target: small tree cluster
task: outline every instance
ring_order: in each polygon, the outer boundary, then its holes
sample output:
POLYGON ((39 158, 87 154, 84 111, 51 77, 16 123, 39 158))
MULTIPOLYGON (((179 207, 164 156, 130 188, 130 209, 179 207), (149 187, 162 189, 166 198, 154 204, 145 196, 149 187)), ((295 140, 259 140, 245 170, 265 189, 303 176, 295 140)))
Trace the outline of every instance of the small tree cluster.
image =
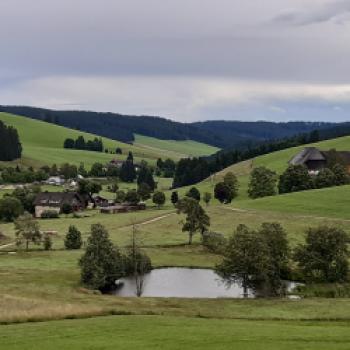
POLYGON ((217 272, 227 284, 238 283, 242 286, 244 292, 244 296, 248 296, 249 289, 267 296, 278 296, 284 294, 284 285, 282 280, 288 270, 289 254, 289 248, 286 234, 282 227, 276 223, 265 223, 257 230, 253 230, 244 225, 239 225, 236 231, 229 239, 223 255, 223 261, 215 267, 217 272))
POLYGON ((214 192, 214 197, 222 203, 226 204, 231 203, 234 198, 238 195, 238 190, 239 186, 237 177, 231 172, 228 172, 224 177, 224 181, 220 182, 215 185, 214 192))
POLYGON ((96 137, 92 140, 85 141, 84 137, 82 136, 78 136, 78 138, 74 140, 75 139, 69 138, 65 139, 64 144, 64 148, 69 149, 85 150, 90 151, 103 152, 103 148, 104 150, 102 139, 96 137))

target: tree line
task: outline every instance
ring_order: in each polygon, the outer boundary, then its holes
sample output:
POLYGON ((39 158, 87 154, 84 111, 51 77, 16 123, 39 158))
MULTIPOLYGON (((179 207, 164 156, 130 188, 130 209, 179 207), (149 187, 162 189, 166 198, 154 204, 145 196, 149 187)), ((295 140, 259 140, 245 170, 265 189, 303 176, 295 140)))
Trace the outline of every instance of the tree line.
POLYGON ((181 159, 178 163, 175 172, 173 183, 174 188, 191 185, 201 181, 210 176, 210 175, 242 161, 251 159, 258 156, 305 144, 316 142, 321 140, 320 133, 316 130, 309 133, 305 133, 295 136, 279 140, 264 142, 254 146, 243 149, 225 150, 221 151, 210 157, 181 159))
POLYGON ((22 147, 17 130, 11 126, 6 126, 0 119, 0 161, 10 161, 21 158, 22 151, 22 147))

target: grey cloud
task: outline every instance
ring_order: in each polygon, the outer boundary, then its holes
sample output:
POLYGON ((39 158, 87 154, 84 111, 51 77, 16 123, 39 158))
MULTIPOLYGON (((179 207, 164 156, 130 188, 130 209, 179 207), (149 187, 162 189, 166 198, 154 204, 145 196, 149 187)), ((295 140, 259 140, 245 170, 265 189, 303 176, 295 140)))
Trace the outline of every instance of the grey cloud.
POLYGON ((350 12, 350 0, 338 0, 336 1, 328 2, 325 4, 318 4, 302 9, 288 9, 283 11, 272 20, 276 22, 300 26, 313 24, 316 23, 327 22, 333 20, 337 23, 344 23, 346 19, 338 18, 350 12))

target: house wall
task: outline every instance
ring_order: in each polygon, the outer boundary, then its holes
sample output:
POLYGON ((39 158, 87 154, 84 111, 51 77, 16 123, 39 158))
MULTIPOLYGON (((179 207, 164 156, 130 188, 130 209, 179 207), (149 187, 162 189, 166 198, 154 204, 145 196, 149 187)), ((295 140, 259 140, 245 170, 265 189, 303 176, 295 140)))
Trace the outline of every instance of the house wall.
POLYGON ((49 210, 51 211, 55 211, 59 213, 60 213, 60 208, 58 207, 42 206, 35 206, 35 216, 36 218, 40 218, 42 213, 49 210))

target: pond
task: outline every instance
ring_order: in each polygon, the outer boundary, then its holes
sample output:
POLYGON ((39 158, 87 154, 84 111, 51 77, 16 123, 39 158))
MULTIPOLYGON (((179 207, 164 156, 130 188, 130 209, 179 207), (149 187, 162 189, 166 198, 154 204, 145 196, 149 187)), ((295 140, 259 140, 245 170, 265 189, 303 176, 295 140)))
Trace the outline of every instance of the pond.
MULTIPOLYGON (((228 287, 223 283, 218 275, 211 269, 172 268, 163 268, 153 270, 144 276, 144 284, 142 297, 168 297, 191 298, 243 298, 243 289, 238 285, 234 284, 228 287)), ((127 297, 132 297, 136 296, 136 283, 132 276, 120 280, 121 284, 113 293, 118 296, 127 297)), ((288 282, 288 290, 294 289, 295 284, 288 282)), ((249 297, 255 297, 251 292, 249 297)))

